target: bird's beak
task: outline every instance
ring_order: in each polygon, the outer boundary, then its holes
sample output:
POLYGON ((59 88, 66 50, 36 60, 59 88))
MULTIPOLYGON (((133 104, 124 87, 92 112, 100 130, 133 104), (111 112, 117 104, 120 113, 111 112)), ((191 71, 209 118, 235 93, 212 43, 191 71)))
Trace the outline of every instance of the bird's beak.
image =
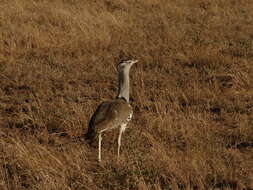
POLYGON ((138 60, 133 60, 132 65, 138 62, 138 60))

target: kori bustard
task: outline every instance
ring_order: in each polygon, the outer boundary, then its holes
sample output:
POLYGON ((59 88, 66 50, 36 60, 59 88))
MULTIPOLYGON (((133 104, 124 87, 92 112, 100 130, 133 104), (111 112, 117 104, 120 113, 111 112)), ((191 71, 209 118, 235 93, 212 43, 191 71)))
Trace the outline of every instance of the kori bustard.
POLYGON ((134 64, 138 62, 137 60, 126 60, 128 61, 123 61, 119 63, 117 67, 118 73, 118 93, 117 97, 113 100, 104 102, 100 104, 90 119, 88 127, 88 131, 86 135, 86 139, 91 141, 95 140, 98 135, 98 161, 101 162, 101 150, 102 134, 107 131, 117 128, 119 129, 118 144, 118 148, 117 155, 119 160, 122 133, 125 131, 127 124, 132 118, 133 112, 131 105, 129 103, 129 94, 130 86, 129 73, 131 68, 134 64))

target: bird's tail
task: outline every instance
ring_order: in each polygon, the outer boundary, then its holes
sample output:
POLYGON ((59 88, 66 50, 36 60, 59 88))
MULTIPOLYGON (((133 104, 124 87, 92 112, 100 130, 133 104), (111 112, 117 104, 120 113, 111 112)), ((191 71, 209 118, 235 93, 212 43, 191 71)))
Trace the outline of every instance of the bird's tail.
POLYGON ((89 128, 87 133, 85 135, 85 140, 89 142, 91 144, 94 140, 96 138, 96 134, 95 130, 93 130, 90 128, 89 128))

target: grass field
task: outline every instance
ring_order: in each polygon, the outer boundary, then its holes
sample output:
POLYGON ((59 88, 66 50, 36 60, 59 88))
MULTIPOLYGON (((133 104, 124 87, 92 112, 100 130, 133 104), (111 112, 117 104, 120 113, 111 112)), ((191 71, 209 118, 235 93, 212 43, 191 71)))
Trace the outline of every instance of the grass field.
POLYGON ((74 0, 0 0, 0 7, 0 190, 197 190, 232 190, 236 189, 253 190, 253 185, 253 4, 252 0, 94 0, 87 1, 74 0), (108 132, 103 139, 102 155, 103 160, 101 164, 97 164, 97 147, 90 147, 83 139, 89 119, 99 103, 114 98, 117 92, 117 75, 116 66, 120 58, 131 58, 140 60, 131 70, 131 101, 134 111, 134 117, 122 138, 121 160, 117 162, 117 131, 108 132))

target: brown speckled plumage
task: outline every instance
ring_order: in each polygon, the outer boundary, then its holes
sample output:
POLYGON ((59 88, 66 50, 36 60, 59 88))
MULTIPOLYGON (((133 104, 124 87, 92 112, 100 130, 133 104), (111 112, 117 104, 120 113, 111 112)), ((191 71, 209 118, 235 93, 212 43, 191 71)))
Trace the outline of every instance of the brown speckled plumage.
POLYGON ((92 141, 94 140, 98 133, 104 130, 110 130, 118 127, 123 124, 121 123, 125 123, 127 124, 131 119, 133 112, 131 105, 124 100, 123 98, 119 98, 111 101, 107 101, 100 104, 92 116, 90 122, 89 121, 88 131, 86 135, 86 139, 92 141))

